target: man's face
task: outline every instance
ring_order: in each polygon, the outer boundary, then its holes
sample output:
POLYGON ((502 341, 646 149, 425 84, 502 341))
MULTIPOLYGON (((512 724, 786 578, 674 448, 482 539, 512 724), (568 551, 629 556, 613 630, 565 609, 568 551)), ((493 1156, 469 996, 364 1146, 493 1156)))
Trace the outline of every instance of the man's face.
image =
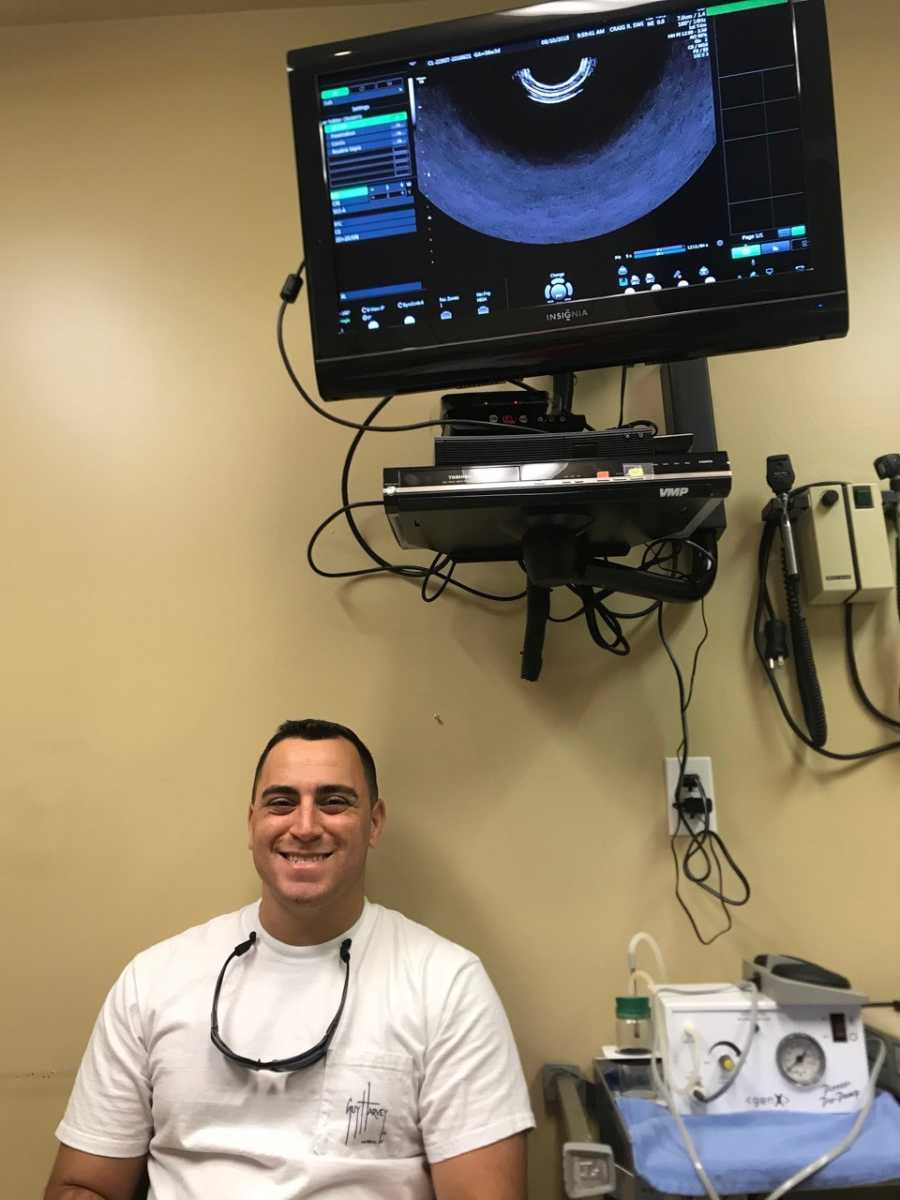
POLYGON ((364 874, 368 848, 378 842, 384 822, 384 806, 380 800, 372 804, 359 756, 353 744, 342 738, 317 741, 288 738, 276 744, 264 761, 249 814, 249 847, 263 886, 263 912, 277 921, 315 915, 317 923, 334 918, 338 933, 355 921, 364 898, 364 874))

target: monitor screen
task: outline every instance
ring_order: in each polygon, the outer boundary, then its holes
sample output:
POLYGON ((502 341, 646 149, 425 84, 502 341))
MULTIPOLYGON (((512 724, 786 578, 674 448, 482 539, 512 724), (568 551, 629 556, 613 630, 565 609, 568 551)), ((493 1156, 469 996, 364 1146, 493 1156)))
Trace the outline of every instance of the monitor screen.
POLYGON ((614 363, 655 361, 785 344, 846 333, 846 287, 827 37, 822 0, 739 0, 703 6, 682 3, 587 3, 554 3, 292 52, 288 57, 316 364, 320 391, 329 398, 465 384, 614 363))

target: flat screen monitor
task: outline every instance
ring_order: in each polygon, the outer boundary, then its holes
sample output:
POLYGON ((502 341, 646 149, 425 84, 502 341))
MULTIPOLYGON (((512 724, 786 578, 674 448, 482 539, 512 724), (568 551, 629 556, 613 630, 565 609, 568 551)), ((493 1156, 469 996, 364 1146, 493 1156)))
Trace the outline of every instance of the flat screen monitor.
POLYGON ((847 333, 848 309, 830 63, 823 0, 728 0, 719 4, 559 0, 528 7, 289 52, 288 65, 315 364, 320 394, 329 399, 443 388, 616 364, 666 361, 798 343, 847 333))

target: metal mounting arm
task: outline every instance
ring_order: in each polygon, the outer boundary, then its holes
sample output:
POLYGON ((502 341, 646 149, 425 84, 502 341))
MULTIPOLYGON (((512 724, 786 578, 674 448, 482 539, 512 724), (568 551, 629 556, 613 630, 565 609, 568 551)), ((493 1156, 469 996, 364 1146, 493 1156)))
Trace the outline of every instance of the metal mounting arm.
POLYGON ((715 580, 717 564, 716 539, 712 531, 700 531, 687 546, 690 556, 689 574, 684 579, 673 579, 642 568, 595 560, 580 563, 578 534, 555 526, 541 526, 528 531, 522 543, 523 563, 530 585, 545 589, 559 586, 582 585, 664 602, 686 603, 698 601, 708 594, 715 580))

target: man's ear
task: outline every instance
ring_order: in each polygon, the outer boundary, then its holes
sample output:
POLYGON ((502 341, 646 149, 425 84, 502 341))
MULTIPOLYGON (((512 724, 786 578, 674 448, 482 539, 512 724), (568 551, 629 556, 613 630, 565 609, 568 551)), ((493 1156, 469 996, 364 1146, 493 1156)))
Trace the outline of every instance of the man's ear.
POLYGON ((378 843, 382 834, 386 820, 386 807, 383 799, 379 798, 372 806, 370 817, 370 829, 368 841, 369 847, 374 848, 378 843))
POLYGON ((248 839, 247 848, 251 851, 253 847, 251 825, 254 808, 253 802, 251 801, 248 811, 247 818, 247 827, 248 839))

